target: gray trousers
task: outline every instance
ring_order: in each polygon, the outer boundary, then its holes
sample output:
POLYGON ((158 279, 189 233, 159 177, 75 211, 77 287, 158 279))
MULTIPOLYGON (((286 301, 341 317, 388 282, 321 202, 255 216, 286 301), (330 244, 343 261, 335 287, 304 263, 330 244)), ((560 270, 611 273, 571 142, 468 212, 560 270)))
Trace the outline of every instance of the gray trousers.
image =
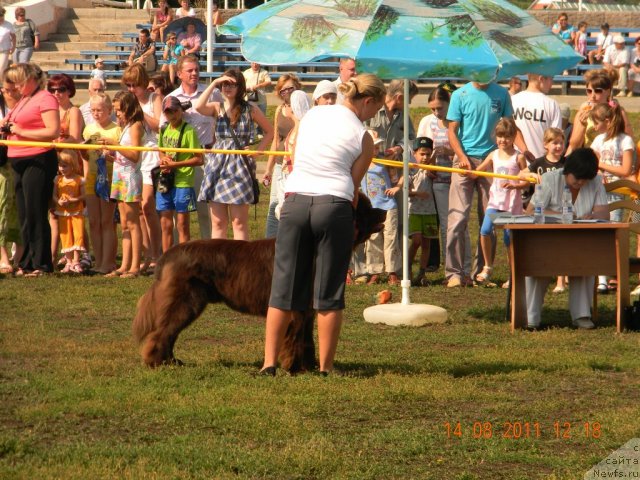
MULTIPOLYGON (((470 246, 468 226, 474 191, 477 195, 477 210, 479 226, 483 223, 485 209, 488 203, 491 180, 485 177, 471 177, 453 173, 449 194, 449 209, 447 233, 445 275, 448 280, 455 277, 463 280, 469 273, 472 279, 481 271, 484 265, 484 259, 480 247, 477 240, 476 253, 471 271, 465 268, 465 252, 470 251, 470 246)), ((472 157, 468 157, 474 166, 479 165, 483 159, 472 157)), ((493 235, 493 247, 495 251, 495 235, 493 235)), ((454 158, 454 167, 458 160, 454 158)))

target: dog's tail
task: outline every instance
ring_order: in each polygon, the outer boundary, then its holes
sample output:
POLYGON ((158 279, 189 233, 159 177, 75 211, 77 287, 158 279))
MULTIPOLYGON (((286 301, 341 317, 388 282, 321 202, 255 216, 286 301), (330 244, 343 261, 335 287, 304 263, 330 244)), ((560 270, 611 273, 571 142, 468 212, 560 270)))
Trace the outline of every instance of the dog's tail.
POLYGON ((157 283, 157 280, 139 300, 137 304, 137 311, 132 326, 132 332, 135 339, 139 344, 156 328, 155 323, 155 316, 154 300, 157 283))

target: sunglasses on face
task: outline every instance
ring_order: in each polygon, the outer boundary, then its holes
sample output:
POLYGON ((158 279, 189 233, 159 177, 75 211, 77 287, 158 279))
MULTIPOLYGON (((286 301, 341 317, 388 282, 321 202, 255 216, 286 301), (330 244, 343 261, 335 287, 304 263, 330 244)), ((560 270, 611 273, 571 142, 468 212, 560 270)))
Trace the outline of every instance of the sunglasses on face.
POLYGON ((586 92, 589 96, 590 95, 594 93, 599 94, 603 93, 604 89, 602 88, 586 88, 586 92))
POLYGON ((295 87, 288 87, 280 90, 279 95, 283 95, 291 92, 295 90, 295 87))
POLYGON ((236 88, 237 86, 237 84, 229 82, 223 82, 222 84, 221 82, 221 87, 224 88, 236 88))
POLYGON ((48 90, 51 93, 57 93, 55 92, 61 93, 65 93, 68 91, 67 87, 61 86, 57 87, 49 87, 48 90))

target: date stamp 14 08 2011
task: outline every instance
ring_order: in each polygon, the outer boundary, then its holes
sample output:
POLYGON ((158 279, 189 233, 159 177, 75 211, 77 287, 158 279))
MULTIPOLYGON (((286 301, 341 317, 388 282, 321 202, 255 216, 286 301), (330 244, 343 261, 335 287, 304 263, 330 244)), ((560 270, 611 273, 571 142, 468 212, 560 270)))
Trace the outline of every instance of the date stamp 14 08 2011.
POLYGON ((465 424, 459 421, 447 422, 443 424, 445 434, 449 439, 464 438, 483 439, 500 438, 511 440, 547 438, 554 438, 564 440, 579 438, 598 440, 603 436, 603 425, 599 422, 574 422, 562 420, 555 420, 549 423, 537 421, 524 421, 505 421, 501 422, 489 421, 477 421, 465 424))

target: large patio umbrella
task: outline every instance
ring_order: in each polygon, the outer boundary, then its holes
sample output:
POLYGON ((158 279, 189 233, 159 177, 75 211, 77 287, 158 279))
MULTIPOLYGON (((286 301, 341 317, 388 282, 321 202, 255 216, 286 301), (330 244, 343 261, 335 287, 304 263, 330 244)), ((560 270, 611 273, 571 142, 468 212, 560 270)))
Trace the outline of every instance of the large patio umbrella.
MULTIPOLYGON (((551 76, 576 65, 583 58, 553 34, 549 29, 521 10, 502 0, 271 0, 269 2, 232 18, 220 28, 223 33, 242 35, 242 54, 249 60, 265 65, 305 63, 330 57, 350 57, 356 60, 358 71, 373 73, 384 79, 403 78, 407 79, 453 77, 482 82, 509 78, 514 75, 532 72, 551 76)), ((404 214, 402 304, 409 305, 408 224, 408 181, 403 186, 404 214)), ((408 128, 405 128, 404 175, 408 179, 409 147, 408 128)), ((405 125, 409 123, 408 92, 408 79, 405 83, 405 125)))

